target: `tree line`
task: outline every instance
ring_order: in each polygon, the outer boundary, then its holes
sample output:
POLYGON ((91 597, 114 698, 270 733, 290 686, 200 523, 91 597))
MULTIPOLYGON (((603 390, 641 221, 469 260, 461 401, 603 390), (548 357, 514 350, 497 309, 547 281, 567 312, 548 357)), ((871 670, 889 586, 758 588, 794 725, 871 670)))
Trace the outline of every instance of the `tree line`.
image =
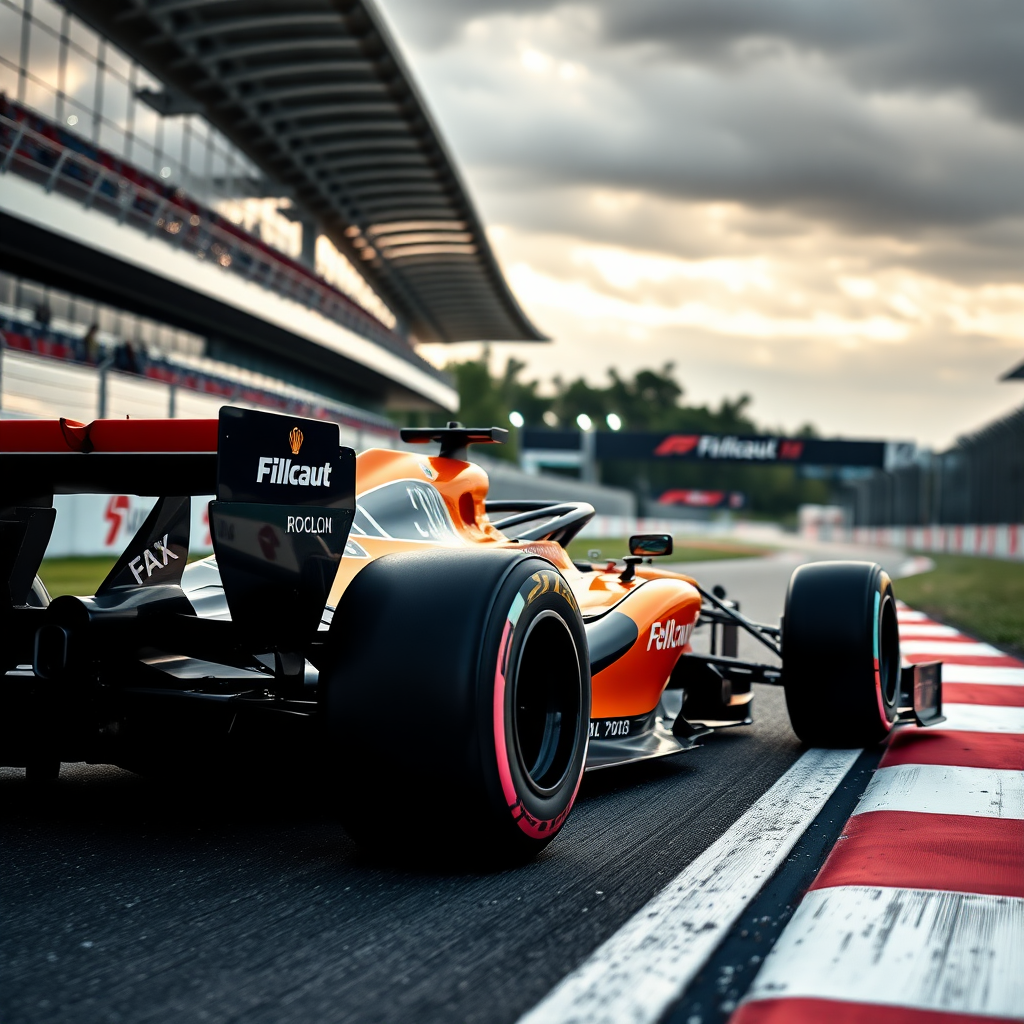
MULTIPOLYGON (((459 421, 471 426, 510 425, 510 414, 520 413, 525 427, 575 429, 578 415, 587 414, 596 430, 607 430, 610 413, 619 418, 622 430, 691 433, 738 434, 781 433, 757 423, 750 413, 752 397, 744 393, 734 399, 723 398, 718 406, 688 404, 673 363, 667 363, 659 369, 641 369, 628 378, 609 368, 607 385, 593 385, 581 377, 569 382, 557 376, 546 389, 538 379, 523 379, 524 364, 510 357, 501 372, 492 373, 487 350, 479 359, 448 363, 447 370, 453 374, 460 399, 459 421)), ((687 488, 739 491, 747 496, 749 514, 787 519, 802 502, 828 502, 830 488, 825 481, 802 478, 795 466, 732 465, 719 463, 604 461, 601 465, 601 482, 631 489, 641 501, 652 502, 668 489, 687 488)), ((487 453, 515 461, 518 456, 518 430, 510 428, 510 443, 487 453)), ((814 427, 808 424, 799 431, 797 436, 815 437, 814 427)))

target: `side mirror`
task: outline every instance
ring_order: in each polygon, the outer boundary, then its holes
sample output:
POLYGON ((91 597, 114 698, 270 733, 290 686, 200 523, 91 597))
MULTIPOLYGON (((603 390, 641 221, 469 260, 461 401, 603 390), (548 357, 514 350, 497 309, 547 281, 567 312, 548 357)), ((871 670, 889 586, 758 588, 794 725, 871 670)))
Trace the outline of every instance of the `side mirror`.
POLYGON ((671 535, 663 534, 644 534, 631 536, 629 540, 629 550, 632 555, 644 557, 670 555, 673 551, 673 539, 671 535))

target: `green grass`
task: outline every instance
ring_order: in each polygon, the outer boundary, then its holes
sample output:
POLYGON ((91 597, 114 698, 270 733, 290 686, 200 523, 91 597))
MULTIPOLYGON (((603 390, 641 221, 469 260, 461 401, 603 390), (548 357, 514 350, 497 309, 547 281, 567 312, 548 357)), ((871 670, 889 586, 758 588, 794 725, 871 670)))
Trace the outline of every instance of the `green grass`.
POLYGON ((935 571, 895 581, 895 590, 898 597, 910 605, 993 643, 1009 645, 1024 651, 1024 564, 999 560, 955 555, 927 554, 936 564, 935 571))
POLYGON ((51 597, 67 594, 82 595, 92 595, 117 560, 106 556, 98 557, 73 557, 44 559, 39 574, 51 597))
MULTIPOLYGON (((770 548, 733 541, 698 537, 683 537, 676 540, 672 556, 663 560, 674 562, 692 562, 754 557, 760 557, 770 552, 770 548)), ((588 558, 588 551, 597 549, 602 553, 599 560, 619 558, 628 553, 628 538, 577 538, 570 543, 568 550, 571 558, 584 560, 588 558)))

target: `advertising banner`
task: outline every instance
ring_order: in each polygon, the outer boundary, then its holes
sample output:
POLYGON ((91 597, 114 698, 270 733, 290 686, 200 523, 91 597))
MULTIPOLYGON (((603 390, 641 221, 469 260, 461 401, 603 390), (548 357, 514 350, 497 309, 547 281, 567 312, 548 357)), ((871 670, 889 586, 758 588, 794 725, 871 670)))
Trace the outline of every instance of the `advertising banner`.
POLYGON ((785 464, 867 466, 880 468, 885 465, 886 441, 872 441, 823 440, 814 438, 791 438, 767 435, 729 435, 686 433, 669 434, 638 432, 625 433, 601 432, 596 436, 596 458, 601 459, 627 459, 674 460, 760 464, 785 464))
MULTIPOLYGON (((689 433, 620 432, 600 431, 593 435, 596 460, 675 460, 756 464, 782 464, 884 467, 887 461, 887 449, 894 447, 885 441, 826 440, 814 438, 791 438, 769 435, 728 435, 689 433)), ((580 451, 582 434, 578 431, 525 429, 521 432, 520 441, 525 458, 532 452, 580 451)))
MULTIPOLYGON (((156 503, 157 498, 123 494, 98 495, 92 494, 55 495, 54 503, 57 513, 54 530, 46 552, 46 557, 91 556, 109 555, 114 559, 120 554, 156 503)), ((190 551, 192 555, 212 553, 208 517, 208 503, 213 496, 192 498, 190 551)))
POLYGON ((678 506, 695 509, 728 509, 735 510, 742 509, 745 505, 745 495, 741 492, 718 490, 686 489, 672 489, 664 492, 658 499, 658 504, 678 506))

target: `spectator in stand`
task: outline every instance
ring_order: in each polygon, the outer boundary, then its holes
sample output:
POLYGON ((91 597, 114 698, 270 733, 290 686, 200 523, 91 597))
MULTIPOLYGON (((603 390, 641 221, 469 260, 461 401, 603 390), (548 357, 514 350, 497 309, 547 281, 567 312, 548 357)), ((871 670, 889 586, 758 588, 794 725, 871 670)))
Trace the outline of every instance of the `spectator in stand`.
POLYGON ((98 336, 98 325, 94 322, 88 329, 83 339, 84 347, 84 357, 86 362, 93 365, 97 365, 100 358, 100 348, 98 336))
POLYGON ((51 318, 51 311, 47 302, 44 300, 36 306, 35 313, 35 321, 44 329, 49 329, 51 318))
POLYGON ((114 364, 117 369, 127 373, 139 374, 139 367, 135 352, 131 342, 126 340, 116 347, 114 357, 114 364))

